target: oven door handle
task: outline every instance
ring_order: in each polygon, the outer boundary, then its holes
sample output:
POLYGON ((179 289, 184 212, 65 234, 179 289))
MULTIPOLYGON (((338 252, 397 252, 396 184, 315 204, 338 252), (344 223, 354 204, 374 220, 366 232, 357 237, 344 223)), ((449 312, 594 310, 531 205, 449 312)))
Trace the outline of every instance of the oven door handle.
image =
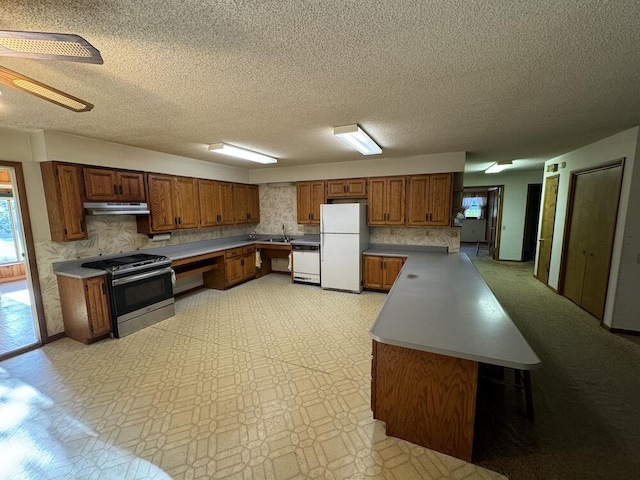
POLYGON ((112 280, 112 286, 117 286, 134 282, 136 281, 163 275, 170 274, 173 270, 169 267, 167 267, 162 269, 135 275, 116 279, 112 280))

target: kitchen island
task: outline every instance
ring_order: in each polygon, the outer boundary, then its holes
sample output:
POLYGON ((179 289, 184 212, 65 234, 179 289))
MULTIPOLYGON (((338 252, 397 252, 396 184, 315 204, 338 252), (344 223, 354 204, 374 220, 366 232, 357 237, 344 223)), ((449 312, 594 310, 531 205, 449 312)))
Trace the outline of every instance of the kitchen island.
POLYGON ((386 422, 386 433, 471 462, 479 362, 528 372, 540 366, 540 361, 465 254, 453 254, 386 249, 367 251, 366 254, 398 255, 408 257, 370 331, 373 342, 372 381, 372 407, 374 418, 386 422))

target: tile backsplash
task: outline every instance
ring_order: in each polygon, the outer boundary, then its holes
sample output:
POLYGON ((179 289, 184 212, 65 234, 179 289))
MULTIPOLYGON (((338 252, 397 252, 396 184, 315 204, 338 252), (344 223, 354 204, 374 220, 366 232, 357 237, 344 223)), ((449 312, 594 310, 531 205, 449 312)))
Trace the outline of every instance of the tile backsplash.
MULTIPOLYGON (((169 240, 159 241, 152 241, 146 235, 137 233, 136 219, 132 216, 86 216, 89 240, 64 243, 49 241, 36 242, 35 247, 48 334, 53 335, 64 331, 57 282, 52 266, 54 262, 97 256, 213 239, 235 235, 248 234, 253 231, 264 234, 281 234, 283 224, 287 235, 319 234, 319 227, 314 225, 297 225, 296 192, 295 185, 274 186, 260 185, 260 207, 261 223, 256 225, 220 227, 180 232, 174 232, 169 240)), ((458 252, 460 247, 459 228, 397 228, 375 227, 370 230, 370 243, 439 246, 448 246, 450 252, 458 252)))

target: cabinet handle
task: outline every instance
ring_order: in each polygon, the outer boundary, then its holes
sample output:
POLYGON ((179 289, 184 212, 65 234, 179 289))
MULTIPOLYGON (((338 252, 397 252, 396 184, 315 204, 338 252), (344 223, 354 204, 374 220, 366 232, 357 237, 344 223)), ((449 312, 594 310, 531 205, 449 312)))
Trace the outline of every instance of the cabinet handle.
POLYGON ((217 222, 220 223, 221 221, 221 215, 219 214, 217 214, 216 217, 217 222))
POLYGON ((114 194, 116 194, 117 196, 118 192, 118 187, 115 183, 113 186, 114 190, 114 194))
POLYGON ((380 261, 380 268, 382 271, 383 267, 383 263, 384 262, 380 261))
POLYGON ((430 213, 429 216, 429 220, 431 223, 432 219, 432 213, 430 213))
POLYGON ((174 217, 174 225, 177 225, 178 223, 177 217, 174 217))
POLYGON ((178 224, 181 225, 181 217, 178 217, 178 224))
POLYGON ((347 193, 347 188, 344 184, 343 187, 343 193, 347 193))
POLYGON ((123 188, 122 185, 119 185, 119 192, 122 196, 123 192, 123 188))

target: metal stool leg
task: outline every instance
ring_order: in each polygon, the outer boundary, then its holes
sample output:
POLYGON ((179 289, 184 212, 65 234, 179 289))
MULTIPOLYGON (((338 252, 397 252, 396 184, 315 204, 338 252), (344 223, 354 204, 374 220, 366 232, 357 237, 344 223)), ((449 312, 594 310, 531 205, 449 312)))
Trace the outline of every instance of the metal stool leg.
POLYGON ((527 417, 531 420, 535 419, 534 418, 534 408, 532 394, 532 389, 531 376, 530 371, 526 370, 522 372, 523 374, 524 386, 527 417))

